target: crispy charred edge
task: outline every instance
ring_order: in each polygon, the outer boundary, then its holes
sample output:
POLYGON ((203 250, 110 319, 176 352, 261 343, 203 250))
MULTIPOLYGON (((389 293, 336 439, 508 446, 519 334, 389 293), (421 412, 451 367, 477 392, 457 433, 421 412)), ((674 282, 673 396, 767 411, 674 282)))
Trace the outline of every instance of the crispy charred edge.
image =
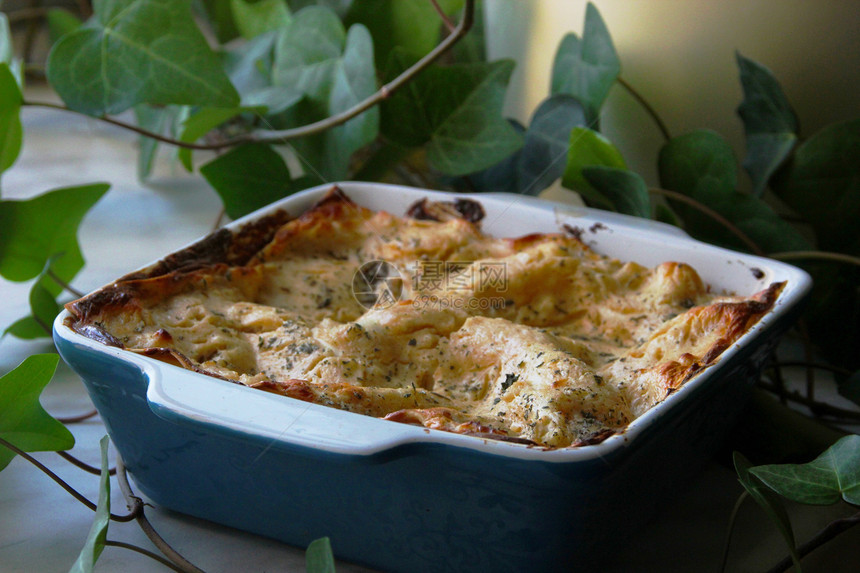
MULTIPOLYGON (((101 313, 108 310, 129 308, 142 298, 146 298, 152 293, 167 294, 175 292, 179 286, 186 284, 200 273, 200 268, 193 271, 175 271, 162 275, 150 277, 126 278, 105 287, 85 297, 66 303, 65 307, 75 319, 76 323, 89 324, 101 313)), ((209 269, 228 268, 223 265, 212 265, 209 269)))
POLYGON ((426 197, 410 205, 405 216, 418 220, 427 220, 441 222, 459 218, 477 225, 486 215, 482 205, 478 202, 470 199, 460 198, 450 202, 443 202, 429 201, 426 197))
POLYGON ((279 228, 267 246, 256 253, 249 260, 249 264, 261 263, 268 259, 276 258, 287 249, 292 239, 308 234, 313 229, 323 233, 337 225, 357 225, 360 221, 372 217, 373 211, 356 204, 337 186, 332 186, 326 194, 318 201, 296 218, 279 228))
POLYGON ((198 282, 214 277, 226 276, 227 269, 236 280, 257 272, 256 267, 231 267, 223 263, 219 263, 190 271, 176 271, 160 276, 121 281, 103 288, 83 298, 72 301, 65 305, 71 316, 65 320, 65 325, 78 333, 106 344, 122 347, 120 343, 101 327, 98 320, 104 313, 130 311, 140 307, 148 300, 166 297, 193 286, 198 282))
POLYGON ((667 396, 682 386, 701 371, 715 363, 721 354, 733 344, 766 314, 772 309, 785 286, 785 282, 771 283, 767 288, 755 294, 750 299, 734 302, 718 302, 709 306, 704 310, 724 314, 728 317, 729 323, 727 332, 715 341, 701 358, 686 353, 681 355, 678 360, 661 364, 657 368, 657 372, 666 385, 667 396))
POLYGON ((65 319, 64 324, 79 334, 110 346, 123 347, 121 343, 106 331, 95 321, 95 317, 99 315, 106 308, 122 308, 132 303, 134 296, 132 289, 125 283, 115 283, 92 294, 65 304, 65 307, 71 315, 65 319))
POLYGON ((131 303, 133 299, 140 295, 141 287, 146 281, 159 280, 176 283, 198 271, 209 269, 213 270, 244 265, 275 236, 276 232, 293 218, 284 210, 278 210, 255 221, 248 223, 235 232, 223 229, 211 234, 192 245, 168 256, 148 268, 126 275, 110 285, 82 298, 69 302, 65 306, 73 318, 66 320, 66 325, 80 334, 109 345, 123 347, 114 338, 102 329, 90 324, 91 318, 108 308, 121 308, 131 303))
POLYGON ((200 269, 214 264, 225 263, 231 266, 240 266, 245 264, 274 237, 277 230, 292 219, 291 215, 284 210, 277 210, 257 220, 247 223, 235 232, 225 229, 220 229, 186 248, 170 255, 149 268, 128 275, 119 280, 124 281, 152 278, 175 272, 188 272, 200 269))

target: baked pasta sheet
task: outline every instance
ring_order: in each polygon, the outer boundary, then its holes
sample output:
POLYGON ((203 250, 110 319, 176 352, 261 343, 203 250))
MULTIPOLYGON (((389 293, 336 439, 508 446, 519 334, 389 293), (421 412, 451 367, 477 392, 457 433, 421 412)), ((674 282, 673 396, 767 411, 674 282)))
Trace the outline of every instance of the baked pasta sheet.
POLYGON ((234 232, 224 230, 179 253, 68 305, 70 328, 93 339, 252 388, 396 422, 550 448, 574 447, 597 443, 618 432, 706 368, 771 309, 786 283, 774 283, 760 292, 743 295, 711 292, 691 266, 670 260, 651 268, 594 253, 575 233, 561 232, 496 239, 481 232, 481 205, 468 199, 449 203, 418 202, 403 217, 358 206, 335 187, 323 200, 295 219, 280 210, 234 232))

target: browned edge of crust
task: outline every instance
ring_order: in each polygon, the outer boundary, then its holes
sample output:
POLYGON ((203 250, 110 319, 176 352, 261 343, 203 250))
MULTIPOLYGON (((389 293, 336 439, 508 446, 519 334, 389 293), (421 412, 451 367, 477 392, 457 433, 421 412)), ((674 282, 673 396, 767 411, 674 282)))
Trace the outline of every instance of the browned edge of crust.
POLYGON ((66 303, 65 307, 72 316, 66 320, 66 325, 83 335, 108 345, 121 346, 118 341, 98 326, 90 323, 90 318, 106 307, 125 305, 131 301, 136 290, 132 285, 141 281, 166 278, 170 275, 177 277, 220 264, 238 266, 247 263, 250 258, 273 238, 277 230, 294 218, 286 211, 278 209, 233 231, 221 228, 189 246, 168 256, 148 267, 124 276, 113 283, 79 299, 66 303))
MULTIPOLYGON (((148 268, 127 275, 116 282, 85 297, 65 304, 72 316, 66 322, 74 331, 108 346, 124 347, 121 343, 90 318, 109 307, 130 304, 145 284, 160 281, 184 282, 192 272, 216 266, 239 266, 247 263, 280 232, 285 224, 294 219, 285 210, 277 210, 232 232, 222 228, 184 249, 170 255, 148 268)), ((785 286, 785 282, 774 283, 745 301, 716 303, 731 307, 732 318, 730 331, 714 343, 701 358, 662 364, 667 382, 667 397, 699 372, 716 362, 720 355, 772 308, 785 286)), ((406 215, 418 219, 442 221, 457 217, 473 223, 479 222, 485 214, 479 202, 460 198, 455 202, 430 202, 425 198, 413 204, 406 215)), ((339 187, 333 185, 326 195, 298 217, 299 221, 309 222, 342 217, 346 209, 359 208, 339 187)), ((317 402, 317 397, 306 380, 289 380, 285 382, 264 381, 251 387, 310 402, 317 402)), ((470 420, 445 430, 478 437, 536 446, 531 440, 508 436, 502 432, 470 420)), ((221 375, 201 368, 177 351, 167 348, 151 348, 134 351, 172 364, 217 378, 226 379, 221 375)), ((431 411, 402 410, 390 413, 382 419, 428 427, 425 418, 431 411)), ((574 443, 570 447, 598 444, 620 431, 607 429, 586 439, 574 443)), ((545 239, 551 234, 536 233, 510 239, 519 248, 545 239)), ((577 233, 570 233, 585 247, 577 233)))
POLYGON ((674 361, 658 365, 665 377, 667 396, 681 387, 699 372, 714 364, 722 353, 732 345, 767 313, 772 309, 787 282, 772 283, 748 299, 735 302, 723 302, 715 303, 712 307, 727 311, 731 321, 730 327, 726 335, 716 340, 699 360, 686 353, 681 358, 690 357, 680 362, 674 361))

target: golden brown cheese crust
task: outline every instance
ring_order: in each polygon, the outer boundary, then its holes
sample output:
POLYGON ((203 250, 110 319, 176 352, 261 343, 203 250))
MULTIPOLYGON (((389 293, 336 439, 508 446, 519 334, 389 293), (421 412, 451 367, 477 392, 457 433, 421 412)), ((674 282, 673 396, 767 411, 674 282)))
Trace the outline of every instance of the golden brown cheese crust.
POLYGON ((336 189, 312 209, 293 220, 278 214, 235 236, 235 245, 221 234, 69 305, 74 329, 97 340, 258 389, 376 417, 448 431, 554 447, 594 444, 619 431, 713 362, 772 307, 783 285, 778 283, 749 298, 711 295, 693 268, 682 263, 666 262, 652 269, 595 254, 576 237, 561 233, 499 239, 481 233, 478 221, 483 212, 467 202, 415 205, 410 219, 361 208, 336 189), (396 265, 403 279, 400 302, 365 309, 352 294, 353 277, 362 264, 377 259, 396 265))

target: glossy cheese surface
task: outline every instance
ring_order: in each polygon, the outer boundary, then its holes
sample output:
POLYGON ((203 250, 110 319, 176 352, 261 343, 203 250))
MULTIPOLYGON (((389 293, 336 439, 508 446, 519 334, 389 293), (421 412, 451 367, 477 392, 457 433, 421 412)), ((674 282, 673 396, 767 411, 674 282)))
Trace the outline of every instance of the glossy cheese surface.
POLYGON ((781 283, 748 297, 711 294, 692 267, 672 260, 651 268, 598 255, 570 234, 553 233, 514 238, 493 238, 482 233, 479 224, 454 215, 422 220, 363 209, 335 191, 311 210, 270 230, 245 257, 186 260, 125 278, 87 298, 69 304, 75 330, 105 342, 248 386, 349 411, 425 427, 556 448, 594 444, 619 431, 711 363, 771 308, 782 287, 781 283))

